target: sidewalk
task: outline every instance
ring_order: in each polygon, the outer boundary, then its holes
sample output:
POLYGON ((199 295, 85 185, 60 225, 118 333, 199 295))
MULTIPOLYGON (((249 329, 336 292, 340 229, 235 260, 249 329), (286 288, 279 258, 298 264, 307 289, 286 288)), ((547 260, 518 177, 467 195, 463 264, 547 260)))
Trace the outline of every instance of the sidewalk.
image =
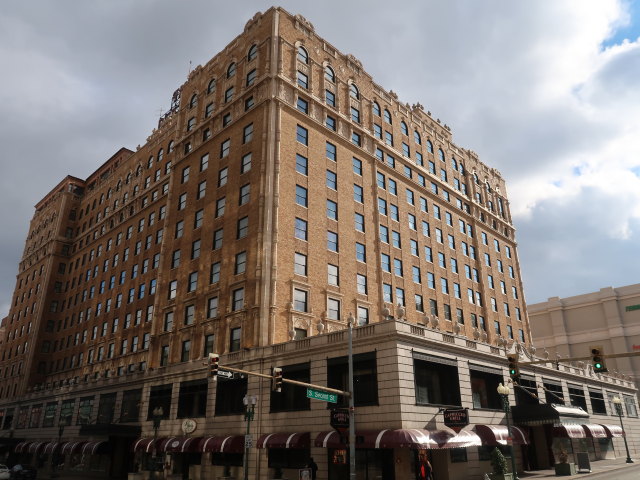
POLYGON ((634 459, 635 463, 629 464, 626 463, 626 457, 609 460, 599 460, 591 462, 591 472, 583 471, 574 475, 557 477, 553 468, 522 473, 518 475, 520 479, 532 480, 546 478, 569 479, 590 477, 591 476, 600 473, 613 471, 626 468, 640 467, 640 459, 634 459))

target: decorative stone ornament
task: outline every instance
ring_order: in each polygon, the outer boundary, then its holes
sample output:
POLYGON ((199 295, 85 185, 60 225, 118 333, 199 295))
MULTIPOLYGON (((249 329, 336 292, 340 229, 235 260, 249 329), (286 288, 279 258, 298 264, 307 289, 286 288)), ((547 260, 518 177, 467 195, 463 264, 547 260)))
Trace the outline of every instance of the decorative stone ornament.
POLYGON ((402 304, 398 303, 398 304, 396 307, 396 314, 397 320, 404 320, 405 318, 406 309, 402 304))

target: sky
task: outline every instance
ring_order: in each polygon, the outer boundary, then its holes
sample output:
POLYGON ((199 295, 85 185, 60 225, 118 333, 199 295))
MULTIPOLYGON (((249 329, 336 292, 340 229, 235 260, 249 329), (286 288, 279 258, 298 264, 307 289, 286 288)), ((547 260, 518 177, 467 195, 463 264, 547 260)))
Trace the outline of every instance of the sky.
MULTIPOLYGON (((506 181, 514 221, 526 301, 532 303, 640 282, 640 38, 640 0, 539 0, 531 3, 508 0, 364 0, 334 1, 283 0, 279 5, 310 20, 318 34, 343 53, 355 55, 378 84, 397 93, 402 103, 419 103, 451 127, 456 145, 476 151, 484 163, 501 171, 506 181)), ((190 68, 208 61, 242 31, 248 19, 273 5, 265 1, 171 0, 58 0, 0 1, 0 225, 0 319, 8 313, 18 267, 35 204, 67 174, 85 178, 120 148, 142 145, 155 126, 160 112, 168 109, 173 91, 185 81, 190 68)))

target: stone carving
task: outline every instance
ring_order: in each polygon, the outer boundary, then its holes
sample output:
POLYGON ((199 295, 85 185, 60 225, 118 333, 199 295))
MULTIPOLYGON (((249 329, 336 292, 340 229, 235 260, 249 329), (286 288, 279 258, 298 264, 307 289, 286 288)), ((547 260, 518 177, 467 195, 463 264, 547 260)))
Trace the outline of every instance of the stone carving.
POLYGON ((439 319, 437 316, 433 315, 431 320, 431 324, 433 329, 438 329, 439 327, 439 319))
POLYGON ((385 305, 382 310, 381 313, 383 322, 388 320, 390 315, 391 315, 390 309, 385 305))
POLYGON ((325 324, 320 320, 317 324, 316 326, 318 334, 322 334, 323 333, 325 328, 325 324))
POLYGON ((399 303, 396 307, 396 314, 397 320, 404 320, 405 318, 406 309, 403 305, 399 303))
POLYGON ((296 27, 302 26, 309 30, 311 32, 315 31, 313 24, 306 19, 306 18, 299 14, 295 15, 296 22, 297 20, 296 27))
POLYGON ((473 337, 476 341, 477 340, 480 338, 480 332, 478 328, 476 327, 474 327, 473 332, 473 337))
POLYGON ((458 334, 459 334, 461 329, 460 324, 456 321, 457 322, 453 322, 453 326, 452 327, 453 333, 458 334))

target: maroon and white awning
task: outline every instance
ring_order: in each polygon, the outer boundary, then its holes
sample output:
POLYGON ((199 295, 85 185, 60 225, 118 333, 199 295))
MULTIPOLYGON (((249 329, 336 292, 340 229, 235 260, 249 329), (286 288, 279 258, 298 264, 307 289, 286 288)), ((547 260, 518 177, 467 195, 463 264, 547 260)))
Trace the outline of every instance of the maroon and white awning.
MULTIPOLYGON (((481 439, 483 445, 507 445, 508 443, 509 432, 506 425, 479 425, 474 426, 474 431, 481 439)), ((515 426, 511 426, 512 442, 518 445, 528 445, 529 441, 525 431, 520 428, 515 426)))
POLYGON ((281 433, 266 434, 259 437, 257 444, 256 443, 257 448, 272 448, 287 449, 289 448, 296 449, 310 448, 310 432, 294 433, 281 433))

